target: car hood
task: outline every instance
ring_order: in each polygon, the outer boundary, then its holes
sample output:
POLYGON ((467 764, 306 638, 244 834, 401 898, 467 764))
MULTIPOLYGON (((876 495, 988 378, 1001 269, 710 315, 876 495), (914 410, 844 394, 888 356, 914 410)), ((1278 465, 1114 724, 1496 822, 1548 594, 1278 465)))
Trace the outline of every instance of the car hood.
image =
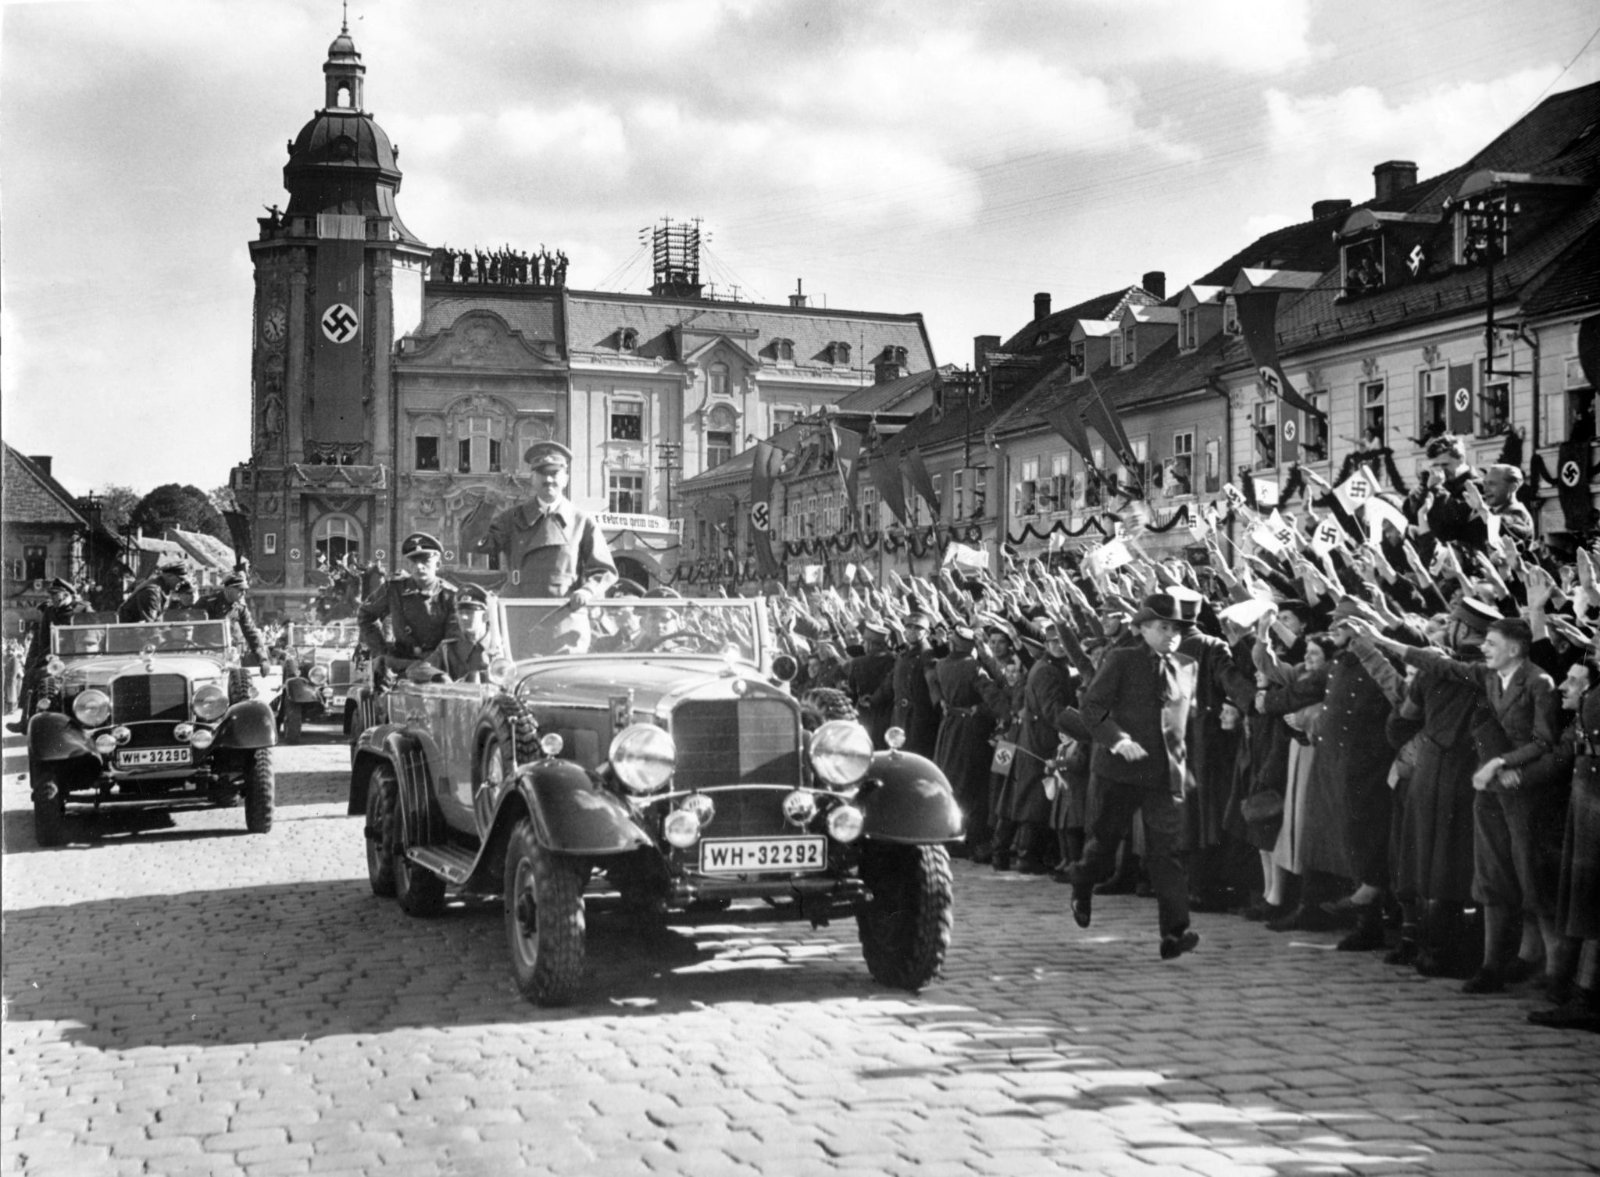
POLYGON ((104 685, 125 674, 178 674, 190 679, 225 679, 229 670, 219 658, 202 654, 184 655, 157 655, 150 660, 147 672, 145 659, 137 655, 105 656, 66 665, 66 677, 70 682, 93 686, 104 685))
POLYGON ((651 710, 662 698, 708 687, 714 689, 718 682, 731 684, 737 677, 763 685, 763 694, 775 692, 755 668, 741 662, 734 674, 729 675, 726 662, 722 658, 679 654, 655 656, 631 654, 615 656, 587 656, 570 658, 544 658, 519 665, 518 695, 531 701, 555 705, 586 699, 600 701, 632 691, 636 710, 651 710))

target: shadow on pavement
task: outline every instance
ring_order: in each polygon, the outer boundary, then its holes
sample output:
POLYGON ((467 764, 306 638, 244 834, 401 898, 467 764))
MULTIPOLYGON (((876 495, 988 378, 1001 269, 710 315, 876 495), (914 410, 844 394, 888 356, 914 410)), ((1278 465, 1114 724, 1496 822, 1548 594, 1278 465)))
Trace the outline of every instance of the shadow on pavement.
POLYGON ((847 944, 802 924, 673 928, 644 938, 625 912, 590 906, 585 995, 572 1008, 544 1010, 525 1002, 512 983, 499 900, 455 901, 439 919, 416 919, 371 894, 365 879, 136 897, 9 912, 3 986, 11 1031, 26 1036, 28 1023, 65 1023, 64 1037, 105 1051, 186 1044, 231 1045, 381 1032, 401 1028, 667 1014, 728 1001, 766 1003, 879 993, 854 949, 853 924, 847 944))

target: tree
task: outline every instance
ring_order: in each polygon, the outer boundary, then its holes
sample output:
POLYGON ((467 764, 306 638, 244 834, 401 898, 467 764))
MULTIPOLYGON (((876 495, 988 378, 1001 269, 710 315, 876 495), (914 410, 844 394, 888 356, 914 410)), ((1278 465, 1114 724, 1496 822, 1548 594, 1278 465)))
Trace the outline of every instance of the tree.
POLYGON ((212 506, 220 513, 239 510, 240 508, 233 490, 230 486, 225 484, 210 491, 208 496, 212 506))
POLYGON ((194 531, 226 540, 227 532, 223 520, 204 492, 192 485, 165 484, 155 488, 138 501, 129 516, 129 523, 147 534, 158 535, 168 527, 194 531))
POLYGON ((100 501, 102 526, 115 535, 128 523, 133 510, 140 500, 141 494, 128 485, 106 484, 91 491, 100 501))

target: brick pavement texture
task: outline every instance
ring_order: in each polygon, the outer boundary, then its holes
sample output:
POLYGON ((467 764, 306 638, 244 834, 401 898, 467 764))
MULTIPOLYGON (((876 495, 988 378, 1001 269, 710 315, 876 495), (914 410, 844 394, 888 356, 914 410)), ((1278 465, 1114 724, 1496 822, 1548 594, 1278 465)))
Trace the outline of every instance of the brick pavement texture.
POLYGON ((197 1174, 488 1177, 502 1173, 802 1177, 963 1177, 1071 1173, 1220 1176, 1600 1173, 1600 1039, 1527 1026, 1533 994, 1473 998, 1360 954, 1332 953, 1332 936, 1279 936, 1229 916, 1197 916, 1201 949, 1175 963, 1157 961, 1153 902, 1123 896, 1098 902, 1090 931, 1073 927, 1058 885, 957 863, 957 936, 943 977, 918 996, 881 989, 865 974, 853 926, 729 925, 684 929, 645 951, 604 911, 593 915, 586 996, 570 1010, 542 1011, 521 1002, 510 982, 499 909, 484 902, 457 904, 438 920, 414 921, 366 888, 360 819, 344 817, 345 750, 334 741, 280 750, 280 820, 270 836, 245 836, 237 810, 73 824, 67 848, 36 849, 16 741, 5 744, 0 1177, 197 1174))

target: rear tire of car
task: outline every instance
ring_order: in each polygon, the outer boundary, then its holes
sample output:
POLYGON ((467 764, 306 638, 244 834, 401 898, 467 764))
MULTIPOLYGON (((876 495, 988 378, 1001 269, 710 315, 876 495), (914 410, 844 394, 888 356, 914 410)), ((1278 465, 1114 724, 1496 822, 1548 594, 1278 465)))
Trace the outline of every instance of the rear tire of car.
POLYGON ((894 845, 868 841, 862 848, 861 874, 872 895, 857 906, 858 931, 869 973, 882 985, 916 992, 935 978, 943 964, 953 930, 953 887, 949 857, 944 847, 894 845))
POLYGON ((586 871, 575 861, 555 854, 539 846, 531 818, 523 817, 513 828, 507 849, 504 882, 505 925, 515 984, 525 998, 543 1007, 569 1004, 582 982, 585 959, 585 913, 583 899, 586 871))
POLYGON ((396 894, 394 863, 394 845, 398 838, 398 785, 392 770, 386 765, 374 770, 369 778, 366 799, 366 823, 364 831, 369 884, 375 896, 392 899, 396 894))
POLYGON ((245 783, 245 807, 246 827, 248 832, 262 834, 270 832, 273 823, 275 807, 275 780, 271 748, 262 748, 251 752, 248 774, 245 783))
POLYGON ((58 765, 37 761, 29 757, 29 780, 34 812, 34 826, 37 845, 44 847, 56 847, 66 843, 65 820, 66 793, 60 787, 60 770, 58 765))
POLYGON ((285 696, 282 703, 282 736, 284 744, 295 745, 300 742, 304 717, 302 705, 285 696))

